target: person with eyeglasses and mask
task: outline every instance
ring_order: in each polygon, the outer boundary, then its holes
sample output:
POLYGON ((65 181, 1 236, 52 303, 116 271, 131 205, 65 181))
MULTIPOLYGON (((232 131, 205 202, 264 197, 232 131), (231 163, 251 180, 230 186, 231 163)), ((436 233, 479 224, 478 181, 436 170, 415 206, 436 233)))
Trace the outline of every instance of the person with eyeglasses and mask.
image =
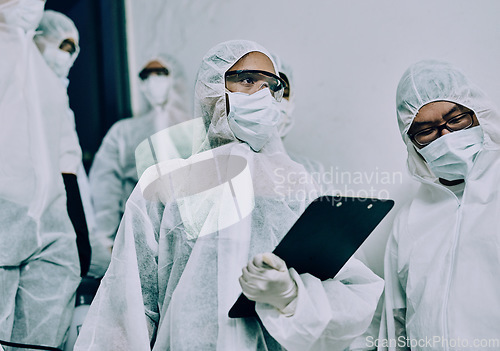
POLYGON ((500 307, 498 300, 500 261, 498 220, 500 171, 500 115, 482 91, 467 79, 462 72, 444 61, 425 60, 414 64, 404 73, 397 88, 396 103, 399 128, 408 151, 407 167, 416 181, 422 183, 415 197, 401 209, 395 220, 387 246, 385 261, 385 307, 378 341, 390 350, 459 350, 498 350, 499 344, 477 343, 482 340, 498 340, 498 326, 500 322, 500 307), (425 344, 420 340, 430 340, 425 344))
POLYGON ((171 56, 161 52, 148 58, 139 71, 139 87, 149 105, 149 111, 142 115, 123 119, 115 123, 106 134, 99 149, 96 154, 89 173, 90 186, 95 214, 95 227, 91 233, 92 255, 90 274, 97 277, 102 277, 108 267, 114 240, 127 200, 138 181, 138 175, 136 167, 135 151, 138 145, 147 138, 164 129, 191 119, 187 112, 187 104, 185 96, 185 79, 183 71, 179 63, 171 56))
POLYGON ((66 89, 46 63, 34 42, 33 38, 44 12, 45 0, 2 0, 0 4, 0 119, 0 337, 0 343, 9 342, 11 346, 31 345, 60 348, 64 343, 74 310, 75 293, 80 281, 80 269, 75 232, 68 214, 65 187, 61 173, 61 162, 66 150, 63 146, 63 140, 68 123, 66 89))
POLYGON ((383 281, 355 258, 335 278, 324 282, 308 274, 299 275, 278 257, 270 253, 306 208, 318 195, 318 186, 313 179, 299 183, 292 175, 305 171, 303 166, 291 160, 285 151, 276 127, 280 117, 275 102, 282 99, 285 86, 268 51, 253 41, 235 40, 217 44, 203 57, 195 85, 195 117, 202 124, 204 133, 193 139, 193 154, 185 159, 168 160, 154 165, 147 171, 158 175, 156 194, 143 187, 144 175, 129 199, 116 237, 110 266, 102 281, 76 343, 75 350, 301 350, 343 350, 369 326, 383 287, 383 281), (229 318, 228 313, 242 291, 256 302, 259 318, 229 318), (276 174, 276 169, 291 175, 291 179, 283 181, 276 174), (283 185, 290 191, 284 197, 277 189, 283 185), (252 267, 245 273, 250 259, 252 267))

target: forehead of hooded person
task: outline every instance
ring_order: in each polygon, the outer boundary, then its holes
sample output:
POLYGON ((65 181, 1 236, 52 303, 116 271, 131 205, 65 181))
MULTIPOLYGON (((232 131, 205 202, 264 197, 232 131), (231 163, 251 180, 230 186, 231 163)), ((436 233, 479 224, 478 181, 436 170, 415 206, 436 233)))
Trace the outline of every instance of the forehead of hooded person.
POLYGON ((239 61, 244 56, 252 52, 258 52, 267 56, 271 62, 274 69, 273 73, 278 74, 278 69, 269 52, 262 46, 252 41, 246 40, 231 40, 219 44, 210 49, 203 58, 199 69, 195 86, 195 92, 194 111, 195 117, 202 117, 207 129, 210 125, 211 133, 227 139, 233 139, 234 137, 231 132, 227 120, 226 108, 225 79, 225 73, 239 61))
POLYGON ((401 135, 406 145, 411 147, 411 141, 407 133, 416 115, 423 106, 435 101, 446 101, 461 105, 473 111, 477 118, 485 134, 485 148, 492 148, 496 149, 500 147, 500 116, 497 110, 481 89, 467 79, 462 72, 447 62, 435 60, 423 60, 412 65, 405 71, 397 87, 396 104, 398 123, 401 135))

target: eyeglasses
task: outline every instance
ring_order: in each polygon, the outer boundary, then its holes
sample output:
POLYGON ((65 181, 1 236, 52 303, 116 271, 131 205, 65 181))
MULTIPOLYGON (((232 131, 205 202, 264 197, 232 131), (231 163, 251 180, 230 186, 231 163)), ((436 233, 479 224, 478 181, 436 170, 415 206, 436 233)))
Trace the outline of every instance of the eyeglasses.
POLYGON ((473 117, 474 112, 470 111, 465 113, 458 115, 450 119, 443 124, 442 125, 424 129, 416 133, 412 134, 407 133, 411 140, 421 146, 425 146, 429 144, 439 138, 443 129, 446 129, 452 132, 461 130, 466 129, 472 126, 474 122, 473 117))
POLYGON ((270 72, 255 70, 237 70, 226 72, 225 77, 228 90, 252 94, 263 88, 269 88, 273 97, 278 101, 282 100, 284 91, 286 84, 284 80, 270 72))
POLYGON ((142 80, 146 80, 151 74, 155 74, 159 76, 167 76, 169 75, 169 71, 167 68, 161 67, 157 67, 153 68, 144 68, 139 74, 140 79, 142 80))

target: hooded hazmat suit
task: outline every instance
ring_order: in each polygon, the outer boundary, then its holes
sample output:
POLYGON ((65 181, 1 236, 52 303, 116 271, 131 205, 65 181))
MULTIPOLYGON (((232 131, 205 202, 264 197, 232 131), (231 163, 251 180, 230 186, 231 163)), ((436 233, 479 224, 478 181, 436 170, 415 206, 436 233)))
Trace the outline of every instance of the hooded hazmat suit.
POLYGON ((403 75, 397 89, 397 112, 399 128, 408 151, 407 165, 410 172, 421 185, 414 199, 402 208, 395 221, 388 243, 385 260, 385 277, 386 281, 385 306, 379 341, 381 349, 388 348, 392 350, 412 346, 412 350, 495 350, 499 349, 500 301, 498 297, 498 278, 500 274, 500 232, 497 221, 500 202, 499 184, 500 180, 500 115, 483 93, 458 70, 445 62, 426 60, 412 65, 403 75), (465 181, 462 196, 458 196, 449 188, 440 183, 419 154, 407 134, 414 118, 422 106, 434 101, 447 101, 467 107, 473 111, 484 133, 484 143, 465 181), (407 344, 402 338, 405 334, 410 340, 407 344))
POLYGON ((35 42, 48 64, 66 86, 69 82, 67 79, 69 72, 80 52, 79 39, 79 33, 73 21, 62 13, 50 10, 46 10, 37 29, 37 33, 34 38, 35 42), (60 47, 64 40, 72 40, 75 46, 75 51, 71 53, 61 50, 60 47))
MULTIPOLYGON (((90 264, 90 249, 88 229, 93 227, 94 218, 90 195, 90 188, 87 175, 82 162, 82 154, 76 130, 74 113, 68 105, 65 110, 68 122, 64 124, 65 128, 62 133, 61 142, 65 154, 60 161, 60 166, 66 187, 68 211, 77 235, 77 245, 80 259, 81 275, 84 276, 88 271, 90 264)), ((71 19, 59 12, 46 10, 38 27, 34 40, 46 62, 58 77, 62 85, 67 87, 69 83, 67 76, 80 51, 78 30, 71 19), (61 45, 66 40, 72 40, 76 49, 71 53, 60 49, 61 45)))
POLYGON ((181 66, 170 56, 166 54, 153 55, 141 68, 141 71, 150 61, 159 61, 168 69, 172 85, 169 89, 165 105, 152 106, 150 111, 144 115, 120 120, 113 125, 105 136, 93 162, 89 175, 90 184, 96 219, 95 229, 91 233, 91 241, 93 253, 90 274, 102 277, 109 264, 111 251, 118 227, 125 208, 125 203, 132 192, 138 180, 138 175, 136 167, 135 150, 140 143, 152 135, 166 128, 188 120, 190 117, 187 113, 187 105, 185 96, 184 77, 181 66))
MULTIPOLYGON (((279 72, 285 74, 288 80, 289 90, 289 98, 287 99, 283 98, 282 102, 277 102, 280 107, 281 118, 278 127, 278 134, 284 139, 292 129, 295 124, 295 117, 293 113, 295 109, 296 89, 292 67, 276 55, 273 55, 272 59, 276 62, 279 72)), ((294 153, 288 152, 291 159, 303 165, 307 171, 313 175, 317 179, 321 179, 321 175, 325 172, 324 166, 319 162, 294 153)), ((333 187, 333 184, 321 184, 322 188, 327 191, 331 191, 333 187)))
POLYGON ((195 120, 205 126, 205 137, 193 142, 193 155, 185 160, 166 160, 147 169, 127 202, 125 212, 116 237, 110 266, 94 300, 74 350, 162 350, 332 350, 341 350, 365 330, 371 320, 383 286, 382 280, 354 258, 335 279, 323 282, 307 274, 301 276, 291 270, 299 288, 297 308, 293 317, 286 317, 267 304, 256 304, 260 318, 230 319, 227 313, 241 292, 238 280, 242 269, 255 254, 272 250, 286 233, 311 201, 318 196, 318 186, 313 182, 296 182, 298 175, 307 171, 289 158, 276 131, 259 152, 254 152, 247 143, 239 141, 232 132, 227 119, 224 73, 247 53, 257 51, 270 57, 266 50, 254 42, 239 40, 221 43, 210 50, 203 59, 195 87, 195 120), (157 173, 159 186, 150 191, 143 181, 149 173, 157 173))
MULTIPOLYGON (((73 22, 69 18, 62 14, 54 11, 45 11, 35 36, 34 40, 42 55, 49 66, 60 80, 60 85, 66 89, 68 82, 67 75, 71 67, 79 52, 79 34, 73 22), (53 51, 68 55, 68 60, 64 63, 68 71, 64 70, 64 75, 59 74, 58 67, 61 67, 57 63, 46 56, 48 52, 53 51), (75 51, 72 55, 58 48, 64 40, 72 38, 75 43, 75 51)), ((62 137, 63 149, 68 150, 60 161, 61 172, 64 173, 76 174, 82 166, 82 155, 75 127, 74 113, 67 104, 66 111, 68 122, 63 125, 69 129, 63 133, 62 137)))
MULTIPOLYGON (((67 214, 65 191, 60 169, 60 161, 64 154, 61 140, 66 122, 65 109, 67 105, 65 90, 43 59, 33 40, 34 30, 38 23, 30 23, 32 29, 26 30, 21 25, 26 19, 33 18, 34 12, 27 13, 18 0, 0 2, 0 150, 0 339, 19 343, 38 344, 57 347, 62 344, 69 326, 74 306, 74 295, 80 280, 78 257, 74 230, 67 214)), ((43 2, 36 17, 41 18, 43 10, 43 2)))

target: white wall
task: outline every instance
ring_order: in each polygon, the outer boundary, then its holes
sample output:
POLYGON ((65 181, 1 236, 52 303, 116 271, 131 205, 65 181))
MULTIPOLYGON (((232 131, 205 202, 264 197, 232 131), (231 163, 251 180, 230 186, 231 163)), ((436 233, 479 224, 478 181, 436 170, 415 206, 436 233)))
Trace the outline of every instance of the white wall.
MULTIPOLYGON (((191 91, 201 58, 209 48, 222 41, 241 38, 257 41, 271 51, 276 53, 294 67, 296 98, 296 126, 284 142, 290 150, 321 161, 337 177, 342 178, 339 188, 345 192, 354 191, 354 195, 363 195, 365 190, 375 196, 388 194, 400 203, 411 195, 413 187, 405 172, 406 150, 400 138, 395 115, 395 90, 402 73, 412 63, 424 58, 435 58, 447 60, 459 67, 496 102, 500 103, 500 27, 499 23, 500 5, 499 0, 423 0, 415 1, 393 0, 251 0, 214 0, 206 1, 184 0, 127 0, 129 11, 131 70, 135 76, 138 70, 136 62, 141 62, 160 48, 173 54, 183 63, 191 91), (384 184, 388 176, 395 177, 395 184, 384 184)), ((380 273, 384 238, 390 225, 390 219, 379 230, 378 243, 374 243, 367 254, 376 271, 380 273)), ((137 111, 141 108, 139 95, 134 85, 135 107, 137 111)))

